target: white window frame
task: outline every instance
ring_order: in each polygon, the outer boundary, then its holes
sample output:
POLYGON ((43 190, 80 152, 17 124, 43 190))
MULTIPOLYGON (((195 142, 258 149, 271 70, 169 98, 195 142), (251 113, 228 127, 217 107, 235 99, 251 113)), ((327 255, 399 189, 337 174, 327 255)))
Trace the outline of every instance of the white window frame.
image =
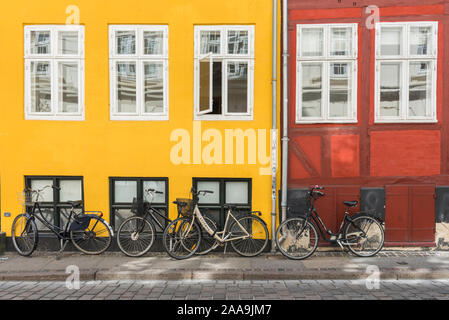
MULTIPOLYGON (((194 120, 253 120, 254 100, 254 65, 255 27, 248 25, 210 25, 208 26, 195 26, 194 29, 194 120), (199 111, 199 102, 200 84, 199 69, 200 61, 206 59, 210 59, 212 68, 212 61, 222 61, 222 114, 207 114, 203 111, 199 111), (227 74, 227 70, 228 62, 243 62, 248 63, 248 81, 247 90, 248 94, 247 99, 247 112, 242 113, 228 112, 228 106, 227 95, 228 91, 227 74), (228 31, 248 31, 248 54, 227 54, 228 44, 228 39, 227 35, 228 31), (202 31, 219 31, 221 36, 221 54, 201 54, 200 49, 201 40, 200 35, 202 31)), ((212 90, 212 81, 209 89, 212 90)), ((212 72, 210 74, 212 79, 212 72)))
POLYGON ((358 24, 340 23, 342 24, 297 24, 296 29, 296 37, 297 41, 296 50, 296 115, 295 123, 300 124, 329 123, 357 123, 357 104, 358 94, 357 90, 358 74, 358 24), (329 69, 331 63, 341 63, 352 63, 352 68, 347 69, 350 73, 351 99, 348 103, 347 117, 329 117, 329 106, 330 74, 329 69), (322 63, 322 90, 321 117, 302 117, 302 63, 322 63), (316 28, 323 29, 323 55, 319 56, 303 56, 301 50, 301 37, 302 29, 309 29, 316 28), (352 28, 350 54, 346 56, 332 56, 330 53, 331 46, 330 37, 330 29, 335 27, 348 28, 352 28))
POLYGON ((109 25, 109 57, 110 79, 110 120, 154 121, 164 121, 169 120, 169 57, 168 34, 169 30, 167 25, 109 25), (117 83, 116 66, 117 62, 127 62, 136 63, 136 113, 117 112, 117 83), (146 113, 144 102, 144 62, 162 62, 163 66, 163 111, 158 113, 146 113), (136 34, 136 53, 131 55, 119 54, 116 53, 116 39, 115 35, 117 31, 134 31, 136 34), (143 34, 148 31, 153 32, 163 32, 163 50, 162 54, 158 54, 144 55, 144 39, 143 34))
POLYGON ((417 21, 415 22, 382 22, 376 23, 375 30, 375 54, 376 58, 375 65, 375 123, 433 123, 437 122, 436 112, 437 88, 437 71, 438 49, 438 21, 417 21), (427 110, 428 116, 408 116, 409 86, 409 66, 410 62, 429 62, 431 69, 431 97, 430 110, 427 110), (401 72, 402 74, 400 78, 401 92, 399 112, 399 116, 380 116, 380 64, 383 62, 396 62, 401 64, 401 72), (401 27, 403 33, 401 47, 402 45, 402 55, 390 56, 381 56, 381 27, 401 27), (410 27, 431 27, 432 31, 431 52, 426 55, 410 55, 410 35, 411 37, 410 27))
POLYGON ((25 64, 25 99, 24 108, 26 120, 56 120, 79 121, 85 120, 85 115, 84 111, 85 103, 84 99, 85 95, 85 90, 84 85, 85 81, 84 62, 84 38, 85 30, 84 26, 78 25, 28 25, 24 27, 24 46, 25 52, 24 56, 25 64), (51 70, 51 112, 32 112, 31 99, 31 66, 32 62, 49 62, 51 70), (78 112, 71 113, 65 112, 58 112, 59 101, 58 64, 61 62, 73 62, 78 64, 78 112), (59 45, 58 36, 59 32, 66 32, 69 31, 78 32, 78 55, 68 54, 58 54, 59 45), (31 53, 31 31, 48 31, 50 34, 50 53, 46 54, 41 54, 31 53))

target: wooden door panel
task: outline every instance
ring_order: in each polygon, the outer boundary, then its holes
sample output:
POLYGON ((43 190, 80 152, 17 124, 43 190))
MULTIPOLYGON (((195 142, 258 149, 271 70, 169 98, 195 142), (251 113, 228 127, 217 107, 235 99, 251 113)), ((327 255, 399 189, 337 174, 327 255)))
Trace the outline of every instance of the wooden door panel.
POLYGON ((385 221, 386 234, 385 237, 387 242, 404 242, 409 241, 408 231, 409 225, 409 202, 408 197, 409 190, 408 186, 385 186, 386 196, 385 221))

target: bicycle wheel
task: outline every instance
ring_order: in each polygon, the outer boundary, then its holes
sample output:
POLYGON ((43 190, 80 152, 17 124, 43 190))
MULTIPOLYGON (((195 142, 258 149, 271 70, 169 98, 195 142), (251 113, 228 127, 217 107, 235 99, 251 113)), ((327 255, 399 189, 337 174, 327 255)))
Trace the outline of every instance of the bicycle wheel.
MULTIPOLYGON (((218 246, 218 241, 213 237, 201 226, 201 241, 200 245, 196 254, 201 255, 205 255, 218 246)), ((213 231, 217 231, 217 226, 215 222, 211 219, 205 216, 203 216, 203 217, 207 224, 213 231)))
POLYGON ((88 227, 83 230, 70 231, 70 237, 73 244, 77 249, 86 254, 93 255, 101 254, 108 249, 112 241, 112 237, 109 228, 102 218, 95 216, 91 216, 91 218, 88 227))
POLYGON ((23 256, 27 256, 31 255, 36 248, 38 243, 38 232, 36 224, 32 219, 27 218, 26 214, 19 214, 14 220, 12 226, 12 241, 15 248, 18 253, 23 256))
POLYGON ((373 256, 379 252, 383 247, 385 238, 383 226, 374 218, 370 216, 364 215, 355 218, 345 226, 344 237, 350 251, 356 255, 362 257, 368 257, 373 256))
POLYGON ((232 248, 239 254, 246 257, 254 257, 261 253, 265 248, 268 243, 268 230, 263 220, 253 214, 248 216, 245 216, 233 222, 229 230, 231 234, 230 238, 238 238, 231 241, 232 248))
POLYGON ((139 257, 147 253, 153 245, 155 237, 155 229, 151 222, 139 216, 132 216, 122 222, 117 232, 117 244, 121 251, 128 256, 133 257, 139 257))
POLYGON ((306 259, 314 253, 317 248, 319 240, 319 236, 315 226, 304 218, 295 217, 286 220, 278 227, 275 238, 276 244, 281 253, 288 258, 296 260, 306 259))
POLYGON ((180 260, 189 258, 196 253, 199 248, 201 241, 201 230, 198 224, 190 219, 181 217, 171 222, 164 231, 163 240, 164 247, 167 253, 173 258, 180 260))

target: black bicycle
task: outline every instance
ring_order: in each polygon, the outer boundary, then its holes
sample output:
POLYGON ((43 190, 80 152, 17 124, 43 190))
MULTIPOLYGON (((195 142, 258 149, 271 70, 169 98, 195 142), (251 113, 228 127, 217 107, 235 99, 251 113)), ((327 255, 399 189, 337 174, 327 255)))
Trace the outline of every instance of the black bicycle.
POLYGON ((307 258, 313 254, 318 246, 319 238, 318 229, 323 239, 333 244, 337 244, 343 249, 346 247, 357 256, 364 257, 375 256, 383 247, 385 238, 384 229, 380 220, 367 212, 360 212, 349 215, 349 208, 357 206, 358 201, 343 201, 347 207, 339 228, 338 233, 332 233, 325 225, 314 206, 315 201, 320 197, 325 195, 322 191, 325 187, 315 186, 308 193, 308 210, 303 217, 293 217, 286 220, 278 227, 275 238, 277 246, 283 255, 291 259, 301 260, 307 258))
MULTIPOLYGON (((163 192, 152 189, 146 189, 145 192, 148 196, 149 201, 138 201, 136 197, 133 200, 133 205, 131 211, 134 215, 124 220, 120 225, 117 232, 117 240, 118 246, 123 253, 131 257, 140 257, 147 253, 153 245, 156 237, 156 231, 155 224, 162 230, 164 230, 166 225, 172 222, 163 212, 152 206, 152 202, 155 194, 163 194, 163 192)), ((197 254, 205 254, 213 249, 212 245, 208 245, 208 241, 204 241, 202 246, 198 249, 197 254)), ((215 222, 206 217, 210 226, 215 226, 215 222)), ((178 208, 178 219, 181 213, 179 206, 178 208)), ((178 200, 173 203, 178 204, 178 200)))
POLYGON ((12 226, 12 242, 15 248, 20 255, 25 256, 31 255, 38 245, 39 233, 36 223, 37 220, 54 234, 60 240, 61 246, 59 253, 62 253, 68 242, 71 242, 77 249, 86 254, 100 254, 107 250, 111 243, 113 234, 112 230, 106 221, 102 217, 103 214, 99 211, 87 211, 83 210, 83 204, 82 200, 76 201, 66 201, 71 207, 68 216, 65 216, 66 222, 64 227, 57 226, 49 222, 45 217, 40 206, 41 195, 44 190, 48 188, 53 188, 59 190, 62 188, 48 185, 39 190, 34 190, 30 188, 26 188, 23 192, 25 198, 26 212, 19 215, 14 219, 12 226))

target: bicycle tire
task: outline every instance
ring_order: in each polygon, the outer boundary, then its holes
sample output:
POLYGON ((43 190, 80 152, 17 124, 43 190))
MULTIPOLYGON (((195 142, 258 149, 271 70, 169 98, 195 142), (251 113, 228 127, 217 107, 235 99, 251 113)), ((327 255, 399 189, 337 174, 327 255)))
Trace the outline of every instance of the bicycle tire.
MULTIPOLYGON (((198 255, 204 255, 208 253, 214 249, 218 246, 218 241, 213 237, 200 225, 201 229, 201 242, 199 247, 196 253, 198 255)), ((208 217, 203 215, 203 217, 206 222, 211 229, 215 231, 217 230, 217 226, 215 222, 211 219, 208 217)))
POLYGON ((132 257, 138 257, 142 256, 148 252, 154 244, 155 236, 155 228, 149 220, 138 216, 133 216, 124 220, 120 225, 117 232, 117 243, 120 250, 126 255, 132 257))
POLYGON ((356 250, 356 245, 348 245, 348 249, 354 254, 360 257, 370 257, 376 255, 383 247, 385 240, 385 234, 384 229, 381 225, 375 218, 368 215, 359 215, 361 216, 354 217, 351 222, 347 223, 344 230, 344 237, 348 243, 361 240, 367 237, 358 237, 354 234, 360 231, 356 229, 361 229, 365 233, 369 233, 367 232, 375 230, 367 235, 371 238, 369 238, 363 241, 362 251, 356 250), (368 241, 369 244, 374 244, 376 239, 378 243, 373 250, 369 250, 365 253, 360 253, 365 250, 365 245, 368 241), (366 230, 363 229, 368 221, 371 222, 366 230), (377 233, 375 233, 376 230, 371 228, 374 224, 377 228, 377 233), (351 233, 355 235, 351 236, 351 233))
POLYGON ((19 214, 14 220, 12 225, 11 234, 12 242, 14 247, 19 254, 23 256, 29 256, 33 253, 37 246, 39 237, 38 236, 38 232, 36 224, 34 220, 29 218, 26 214, 19 214))
POLYGON ((264 250, 268 243, 268 230, 264 221, 258 217, 254 215, 248 215, 238 219, 232 223, 229 230, 231 234, 230 238, 242 236, 245 236, 245 232, 243 232, 242 227, 245 228, 246 232, 250 234, 250 237, 246 238, 239 239, 231 241, 231 246, 239 255, 247 257, 253 257, 258 255, 264 250))
POLYGON ((306 222, 305 218, 295 217, 294 218, 290 218, 281 223, 276 232, 275 240, 277 248, 286 257, 293 260, 302 260, 311 256, 317 250, 319 239, 319 235, 315 226, 307 220, 307 226, 304 227, 304 223, 306 222))
POLYGON ((192 219, 183 217, 181 217, 172 221, 166 228, 163 235, 163 244, 166 252, 173 258, 179 260, 187 259, 195 254, 199 248, 201 241, 201 228, 195 220, 192 225, 192 219))
POLYGON ((100 254, 104 252, 110 247, 112 240, 111 232, 108 225, 104 221, 103 219, 97 216, 91 216, 91 219, 89 223, 88 227, 83 230, 75 231, 70 231, 70 237, 73 244, 77 249, 86 254, 91 255, 96 255, 100 254))

